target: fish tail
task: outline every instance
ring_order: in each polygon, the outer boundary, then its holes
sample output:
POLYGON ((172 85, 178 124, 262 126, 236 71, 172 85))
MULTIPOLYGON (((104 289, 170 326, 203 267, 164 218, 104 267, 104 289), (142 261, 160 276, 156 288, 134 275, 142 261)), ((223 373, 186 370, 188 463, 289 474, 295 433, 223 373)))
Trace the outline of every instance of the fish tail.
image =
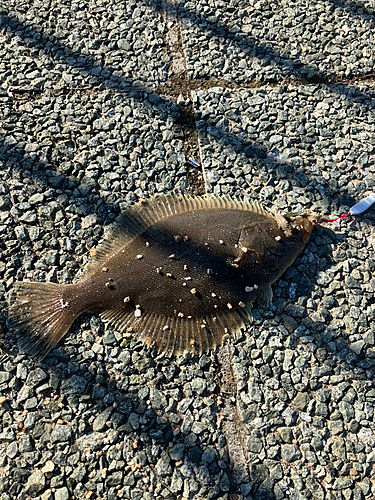
POLYGON ((63 285, 52 283, 24 282, 17 282, 9 311, 9 317, 15 330, 23 334, 19 343, 21 349, 39 361, 43 359, 48 353, 61 339, 67 332, 75 319, 82 312, 81 308, 68 299, 75 296, 70 292, 73 285, 63 285))

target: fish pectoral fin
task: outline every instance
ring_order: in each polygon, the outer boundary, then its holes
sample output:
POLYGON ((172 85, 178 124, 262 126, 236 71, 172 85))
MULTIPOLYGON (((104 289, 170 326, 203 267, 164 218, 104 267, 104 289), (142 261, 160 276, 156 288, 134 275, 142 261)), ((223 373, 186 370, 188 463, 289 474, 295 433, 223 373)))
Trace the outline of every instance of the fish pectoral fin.
POLYGON ((273 293, 272 289, 270 285, 267 285, 262 289, 257 298, 257 300, 261 307, 266 308, 270 307, 273 297, 273 293))

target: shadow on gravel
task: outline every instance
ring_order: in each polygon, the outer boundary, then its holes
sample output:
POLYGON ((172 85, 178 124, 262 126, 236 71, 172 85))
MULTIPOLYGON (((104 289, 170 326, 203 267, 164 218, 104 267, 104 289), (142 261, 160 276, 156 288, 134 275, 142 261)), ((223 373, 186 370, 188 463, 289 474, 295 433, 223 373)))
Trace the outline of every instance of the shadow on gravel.
POLYGON ((335 6, 339 6, 344 8, 354 16, 355 15, 362 17, 366 20, 374 16, 374 8, 370 11, 368 8, 368 3, 360 0, 354 0, 350 1, 342 0, 328 0, 335 6), (356 11, 355 13, 352 11, 353 5, 362 10, 362 12, 356 11))
MULTIPOLYGON (((0 18, 2 26, 7 26, 14 34, 23 39, 27 47, 37 47, 53 58, 56 62, 62 61, 83 72, 89 71, 98 64, 92 57, 80 54, 73 64, 66 52, 70 53, 71 49, 66 45, 43 33, 43 29, 38 29, 20 22, 15 18, 4 15, 0 18)), ((121 77, 116 77, 113 82, 108 76, 91 75, 91 79, 97 87, 93 92, 106 89, 127 94, 140 101, 148 100, 160 114, 164 111, 159 106, 171 102, 166 96, 162 96, 156 91, 148 87, 132 87, 132 80, 121 77)), ((235 145, 235 149, 242 148, 248 158, 252 158, 257 162, 267 158, 267 150, 258 144, 238 138, 236 134, 231 133, 222 127, 218 126, 208 118, 204 118, 203 121, 212 134, 222 142, 228 141, 235 145)), ((203 28, 215 35, 225 37, 242 46, 251 44, 257 55, 264 55, 274 60, 273 50, 258 46, 256 42, 248 39, 242 35, 230 33, 227 29, 216 24, 206 24, 203 28)), ((301 67, 308 75, 302 83, 322 83, 329 84, 327 78, 309 65, 299 62, 293 62, 287 58, 278 64, 288 69, 289 74, 297 79, 301 77, 301 67)), ((179 106, 180 110, 180 116, 175 122, 188 134, 193 132, 196 126, 192 107, 179 106)), ((352 100, 360 103, 365 99, 370 97, 357 89, 344 83, 337 85, 330 85, 331 90, 347 96, 352 100)), ((43 91, 52 96, 77 92, 84 92, 89 90, 76 87, 43 91)), ((31 88, 10 90, 16 96, 38 96, 42 89, 31 88)), ((179 16, 188 19, 195 24, 200 18, 200 13, 193 14, 182 7, 179 7, 179 16)), ((19 147, 16 156, 17 160, 28 157, 27 153, 19 147)), ((2 159, 6 161, 10 146, 6 145, 2 153, 2 159)), ((112 69, 108 66, 98 66, 111 74, 112 69)), ((66 152, 73 149, 74 144, 68 144, 66 152)), ((149 6, 154 7, 152 0, 144 2, 149 6)), ((41 180, 36 177, 37 182, 41 180)))
MULTIPOLYGON (((88 443, 95 422, 95 429, 99 432, 110 427, 119 433, 114 444, 124 439, 124 446, 128 446, 127 453, 131 454, 131 447, 145 450, 146 462, 154 467, 160 457, 161 449, 168 447, 180 422, 172 414, 177 414, 173 403, 166 409, 155 402, 149 409, 146 397, 140 399, 139 395, 129 392, 130 375, 140 375, 129 368, 129 373, 123 372, 121 381, 115 380, 110 369, 111 361, 106 359, 93 365, 92 360, 77 363, 75 359, 75 348, 69 341, 64 344, 64 354, 60 352, 52 352, 41 367, 56 375, 56 389, 67 380, 65 396, 61 403, 77 407, 78 400, 71 383, 74 376, 73 382, 81 383, 82 393, 89 396, 87 407, 80 410, 82 423, 81 437, 87 436, 88 442, 82 441, 82 447, 88 443), (146 450, 155 445, 159 450, 155 456, 147 455, 146 450), (141 424, 140 415, 146 418, 141 424), (95 368, 95 373, 90 369, 92 364, 95 368), (141 428, 142 433, 135 432, 141 428)), ((70 187, 74 189, 77 180, 71 179, 60 170, 58 164, 52 163, 56 175, 51 175, 49 179, 45 174, 46 165, 51 166, 50 160, 31 159, 24 148, 11 147, 3 143, 2 158, 6 163, 12 158, 8 168, 19 169, 19 176, 22 177, 22 162, 32 163, 33 168, 28 170, 35 182, 48 188, 65 190, 72 183, 70 187)), ((24 38, 25 44, 36 46, 53 56, 54 60, 69 63, 63 52, 67 47, 33 28, 28 27, 14 19, 3 16, 3 25, 7 25, 18 36, 24 38)), ((329 347, 329 342, 335 342, 337 347, 333 354, 333 364, 335 358, 343 360, 352 367, 357 365, 361 368, 367 362, 360 357, 348 357, 351 352, 345 339, 340 343, 336 332, 326 329, 323 322, 313 328, 314 338, 319 345, 329 347)), ((117 82, 111 82, 101 77, 93 76, 99 89, 107 88, 111 91, 129 93, 140 101, 148 99, 157 107, 159 103, 169 102, 167 98, 146 87, 132 87, 132 81, 118 78, 117 82)), ((265 168, 275 167, 264 161, 267 157, 267 150, 249 141, 245 141, 205 118, 205 122, 218 137, 224 139, 240 150, 244 150, 247 157, 253 159, 265 168)), ((294 69, 290 70, 292 60, 287 59, 279 64, 289 71, 291 76, 300 76, 304 70, 306 82, 329 83, 325 76, 301 62, 293 61, 294 69)), ((309 298, 312 290, 319 288, 315 276, 318 268, 312 264, 307 272, 310 283, 300 289, 300 297, 309 298)), ((227 30, 219 26, 211 25, 204 27, 215 35, 233 38, 234 42, 249 45, 249 41, 246 37, 232 34, 227 30)), ((190 461, 200 466, 202 453, 199 442, 189 444, 188 451, 190 461)), ((253 500, 272 500, 276 497, 263 486, 256 485, 254 489, 259 488, 252 495, 253 500)), ((83 62, 73 66, 81 71, 86 71, 94 66, 94 59, 81 55, 83 62)), ((274 60, 273 50, 258 47, 257 42, 252 42, 253 48, 258 55, 265 55, 274 60)), ((323 248, 321 257, 326 260, 326 267, 319 267, 319 271, 328 270, 332 263, 327 247, 323 248)), ((79 481, 72 480, 68 488, 77 498, 82 496, 82 490, 76 490, 79 481)), ((95 207, 90 198, 82 196, 78 203, 88 205, 84 208, 89 212, 95 207)), ((196 16, 179 7, 179 15, 196 23, 196 16)), ((103 212, 110 210, 115 214, 119 212, 119 207, 105 202, 103 206, 103 212)), ((190 111, 184 121, 192 129, 196 127, 190 111)), ((298 168, 289 165, 287 172, 293 178, 298 172, 298 168)), ((322 229, 319 237, 326 236, 336 242, 329 230, 322 229)), ((349 98, 363 100, 363 94, 358 90, 349 98)), ((74 150, 74 146, 67 141, 66 150, 68 157, 74 150)), ((344 93, 350 90, 346 84, 341 84, 338 92, 344 93)), ((185 446, 185 436, 180 435, 175 442, 185 446)), ((119 480, 111 474, 107 480, 109 485, 119 480)), ((105 459, 102 463, 103 469, 108 468, 109 460, 105 459)), ((28 89, 27 92, 37 94, 39 89, 28 89)), ((292 278, 287 274, 283 277, 286 282, 292 278)), ((337 1, 333 4, 345 5, 345 2, 337 1)), ((127 477, 137 471, 128 470, 127 477)), ((228 465, 228 458, 224 457, 223 461, 228 465)), ((68 92, 79 90, 83 89, 69 89, 68 92)), ((218 466, 215 460, 213 470, 218 466)), ((91 471, 88 465, 87 477, 91 471)), ((15 491, 11 493, 16 496, 19 492, 15 491)), ((356 2, 357 6, 362 6, 361 2, 356 2)), ((102 445, 93 443, 94 447, 102 445)), ((124 458, 123 447, 121 453, 124 458)))
MULTIPOLYGON (((211 399, 207 407, 202 403, 202 397, 186 396, 186 372, 190 369, 201 373, 201 377, 208 373, 215 377, 213 368, 207 356, 205 366, 198 364, 196 358, 188 358, 172 366, 169 358, 154 355, 152 351, 129 339, 122 342, 122 346, 95 344, 103 348, 103 356, 92 359, 76 354, 80 347, 89 340, 92 323, 87 316, 86 328, 62 348, 55 349, 38 368, 19 355, 18 363, 29 367, 29 376, 26 382, 31 384, 34 376, 45 381, 39 392, 43 392, 43 401, 38 408, 40 417, 30 438, 40 444, 33 463, 42 466, 46 461, 42 451, 47 448, 56 466, 52 477, 60 476, 59 466, 73 467, 67 482, 68 489, 75 498, 84 498, 91 491, 103 499, 103 491, 117 492, 120 484, 125 498, 133 498, 130 492, 134 490, 140 493, 140 483, 157 498, 176 499, 182 491, 199 493, 202 498, 216 498, 220 494, 219 481, 228 489, 235 488, 230 483, 230 468, 225 439, 220 429, 218 418, 219 409, 215 402, 217 391, 203 391, 203 400, 211 399), (76 439, 68 448, 58 440, 58 432, 73 426, 76 439), (200 423, 203 413, 209 429, 200 423), (218 451, 212 451, 213 440, 218 451), (207 475, 215 480, 206 482, 207 475), (95 471, 99 461, 100 469, 95 471), (55 391, 61 396, 54 397, 55 391)), ((25 474, 12 488, 12 495, 17 496, 25 485, 29 474, 25 474)), ((21 457, 16 457, 13 468, 25 467, 21 457)), ((16 404, 16 395, 11 408, 22 411, 23 403, 16 404)), ((96 331, 100 338, 104 331, 96 331)), ((211 375, 204 380, 212 381, 211 375)))

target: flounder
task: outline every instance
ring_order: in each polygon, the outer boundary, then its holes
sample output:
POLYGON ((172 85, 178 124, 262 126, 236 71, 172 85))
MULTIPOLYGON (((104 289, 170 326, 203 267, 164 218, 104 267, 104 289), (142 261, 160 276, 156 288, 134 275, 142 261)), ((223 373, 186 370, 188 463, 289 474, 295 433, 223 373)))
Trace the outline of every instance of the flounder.
POLYGON ((66 285, 52 283, 16 282, 16 292, 9 313, 14 326, 22 333, 21 348, 40 360, 54 347, 67 332, 75 319, 84 311, 99 312, 104 322, 110 323, 120 332, 132 331, 137 333, 138 339, 162 352, 179 354, 185 352, 205 352, 222 344, 225 338, 234 335, 252 319, 251 308, 255 299, 265 306, 270 304, 272 297, 271 286, 292 263, 308 241, 318 216, 305 214, 284 216, 271 214, 259 205, 229 198, 209 195, 199 197, 172 194, 162 195, 135 205, 122 214, 96 250, 78 283, 66 285))

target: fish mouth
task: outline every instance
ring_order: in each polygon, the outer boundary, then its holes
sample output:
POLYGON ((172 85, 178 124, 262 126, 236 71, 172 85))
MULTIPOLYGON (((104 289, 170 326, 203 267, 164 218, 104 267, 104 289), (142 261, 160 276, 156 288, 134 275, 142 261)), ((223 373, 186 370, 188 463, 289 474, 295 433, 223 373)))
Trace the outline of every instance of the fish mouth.
POLYGON ((288 219, 293 219, 297 217, 301 217, 308 220, 312 225, 316 225, 320 223, 322 220, 322 216, 318 214, 314 213, 310 213, 305 211, 300 211, 296 212, 289 212, 285 214, 283 214, 283 217, 287 219, 289 223, 291 221, 288 219))

